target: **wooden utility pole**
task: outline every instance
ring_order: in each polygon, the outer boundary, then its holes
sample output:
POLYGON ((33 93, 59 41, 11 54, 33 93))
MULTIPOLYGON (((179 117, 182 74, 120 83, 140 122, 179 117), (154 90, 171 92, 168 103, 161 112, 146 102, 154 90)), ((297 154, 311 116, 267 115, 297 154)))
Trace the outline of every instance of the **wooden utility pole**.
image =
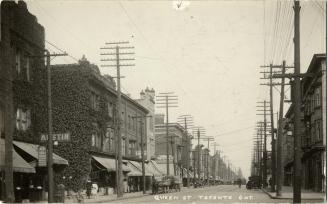
POLYGON ((60 56, 65 56, 69 55, 65 53, 61 54, 54 54, 56 53, 51 54, 48 50, 45 51, 46 55, 47 78, 47 82, 48 102, 48 152, 47 157, 48 161, 47 166, 48 164, 48 200, 49 204, 54 202, 54 197, 53 199, 54 194, 54 190, 53 171, 53 141, 52 120, 52 108, 51 87, 51 67, 50 63, 51 59, 50 58, 51 56, 55 57, 60 56))
MULTIPOLYGON (((14 191, 13 178, 13 138, 15 123, 14 107, 13 104, 14 104, 13 99, 13 70, 11 66, 6 70, 8 70, 7 79, 5 79, 6 88, 5 101, 4 108, 5 106, 4 112, 5 118, 4 122, 5 144, 5 190, 5 199, 7 203, 14 203, 15 201, 14 191)), ((1 5, 0 7, 0 12, 1 10, 1 5)), ((0 14, 1 16, 1 11, 0 14)))
POLYGON ((143 119, 150 118, 153 116, 133 116, 132 118, 136 119, 140 119, 140 129, 141 145, 141 155, 142 171, 142 182, 143 190, 142 188, 143 194, 146 194, 146 184, 145 171, 145 167, 144 150, 144 139, 143 128, 146 129, 146 123, 147 122, 143 123, 143 119), (142 125, 145 124, 144 126, 142 125))
POLYGON ((120 55, 124 55, 126 56, 135 54, 132 52, 126 52, 122 53, 119 51, 125 50, 129 50, 134 49, 134 47, 126 46, 120 46, 123 44, 129 44, 129 42, 125 41, 123 42, 113 42, 107 43, 105 44, 111 46, 109 47, 104 47, 100 49, 104 49, 115 50, 115 52, 113 53, 101 53, 101 55, 111 56, 112 58, 113 56, 116 58, 102 59, 100 60, 103 61, 107 61, 116 62, 116 64, 112 65, 101 65, 101 67, 116 67, 117 71, 117 95, 116 114, 117 120, 116 118, 117 124, 115 125, 116 129, 116 134, 118 151, 117 160, 118 165, 117 166, 117 171, 116 173, 118 182, 117 183, 117 197, 122 197, 124 192, 123 178, 122 165, 122 148, 121 125, 121 87, 120 78, 121 80, 120 72, 120 68, 122 67, 131 66, 135 66, 135 64, 121 64, 121 62, 127 61, 134 60, 134 58, 120 58, 120 55))
MULTIPOLYGON (((302 181, 301 174, 301 90, 300 77, 295 75, 294 82, 294 99, 292 99, 294 104, 294 175, 293 182, 294 180, 293 189, 293 203, 301 203, 301 179, 302 181)), ((294 2, 294 75, 300 74, 300 1, 296 0, 294 2)))
POLYGON ((190 151, 191 141, 191 137, 188 132, 188 128, 193 126, 193 117, 190 115, 182 115, 178 117, 179 121, 177 121, 181 124, 184 124, 184 131, 186 142, 186 149, 187 155, 186 159, 187 179, 187 186, 189 189, 190 185, 190 177, 189 173, 190 165, 190 151))
MULTIPOLYGON (((264 100, 263 102, 263 106, 256 106, 258 107, 262 107, 264 113, 262 114, 256 114, 259 115, 263 115, 264 117, 263 126, 264 136, 263 153, 263 187, 266 187, 267 185, 267 120, 266 118, 268 114, 267 113, 267 101, 264 100)), ((262 110, 258 110, 256 111, 260 111, 262 110)))
MULTIPOLYGON (((283 173, 282 158, 282 154, 283 134, 283 118, 284 98, 284 87, 285 79, 283 76, 281 82, 280 102, 279 111, 278 127, 277 148, 277 184, 276 195, 280 197, 282 194, 282 188, 283 178, 282 171, 283 173)), ((284 75, 286 70, 285 66, 286 62, 284 61, 283 60, 282 73, 284 75)))
POLYGON ((203 128, 199 127, 195 127, 197 135, 198 142, 197 149, 197 164, 198 178, 198 182, 200 182, 200 172, 201 174, 200 167, 200 150, 201 152, 200 144, 200 140, 201 134, 205 134, 205 130, 203 128))
POLYGON ((274 121, 273 102, 273 88, 272 73, 273 67, 272 69, 272 64, 270 64, 270 102, 270 111, 271 133, 271 169, 272 179, 271 188, 271 192, 275 192, 275 188, 276 170, 276 165, 275 150, 275 146, 274 121))
MULTIPOLYGON (((161 105, 156 108, 165 108, 166 110, 166 144, 167 168, 167 175, 169 175, 169 151, 169 108, 175 107, 179 107, 177 106, 178 102, 178 96, 176 95, 172 95, 175 93, 173 92, 168 92, 164 93, 158 93, 160 94, 156 96, 156 104, 161 105)), ((174 152, 173 141, 171 137, 171 144, 173 161, 174 173, 174 175, 176 175, 175 158, 174 152)))
POLYGON ((199 139, 207 140, 208 144, 207 149, 208 147, 208 152, 206 156, 206 160, 204 161, 206 164, 205 166, 204 164, 206 179, 207 177, 208 184, 209 186, 209 152, 210 144, 209 142, 214 140, 214 138, 212 137, 203 137, 199 139))

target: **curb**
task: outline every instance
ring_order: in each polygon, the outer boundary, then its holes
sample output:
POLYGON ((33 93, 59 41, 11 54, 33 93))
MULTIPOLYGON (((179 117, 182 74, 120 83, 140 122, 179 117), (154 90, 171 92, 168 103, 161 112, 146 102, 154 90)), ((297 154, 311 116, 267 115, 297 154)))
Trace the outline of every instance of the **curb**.
MULTIPOLYGON (((271 195, 268 191, 262 188, 260 189, 265 193, 272 199, 282 199, 293 200, 293 198, 278 197, 276 196, 271 195)), ((311 200, 324 201, 324 198, 301 198, 301 200, 311 200)))
MULTIPOLYGON (((153 195, 150 193, 151 194, 147 193, 145 194, 138 195, 127 197, 128 196, 124 197, 118 198, 117 197, 113 199, 107 199, 99 200, 92 202, 89 203, 104 203, 117 201, 122 200, 134 198, 138 198, 140 197, 153 195)), ((84 202, 85 204, 89 202, 84 202)))

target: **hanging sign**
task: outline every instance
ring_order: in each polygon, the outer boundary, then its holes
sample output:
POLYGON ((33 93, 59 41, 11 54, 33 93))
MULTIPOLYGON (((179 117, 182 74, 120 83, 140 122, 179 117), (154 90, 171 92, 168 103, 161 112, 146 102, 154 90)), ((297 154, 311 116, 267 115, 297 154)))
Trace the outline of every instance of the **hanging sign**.
POLYGON ((39 146, 38 149, 38 165, 39 167, 43 167, 47 166, 47 154, 46 147, 42 146, 39 146))

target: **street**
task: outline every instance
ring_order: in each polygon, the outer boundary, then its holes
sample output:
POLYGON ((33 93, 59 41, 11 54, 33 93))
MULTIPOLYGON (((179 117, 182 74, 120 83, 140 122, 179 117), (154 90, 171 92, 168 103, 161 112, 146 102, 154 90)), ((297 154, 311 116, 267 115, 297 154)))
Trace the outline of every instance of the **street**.
MULTIPOLYGON (((132 198, 124 199, 117 201, 112 201, 112 203, 161 203, 190 203, 194 204, 201 203, 289 203, 293 200, 273 199, 269 198, 265 193, 258 189, 252 190, 247 190, 243 185, 240 189, 238 186, 230 185, 220 185, 218 186, 199 188, 182 189, 181 192, 145 196, 136 198, 132 198)), ((305 200, 307 202, 318 203, 315 201, 305 200)))

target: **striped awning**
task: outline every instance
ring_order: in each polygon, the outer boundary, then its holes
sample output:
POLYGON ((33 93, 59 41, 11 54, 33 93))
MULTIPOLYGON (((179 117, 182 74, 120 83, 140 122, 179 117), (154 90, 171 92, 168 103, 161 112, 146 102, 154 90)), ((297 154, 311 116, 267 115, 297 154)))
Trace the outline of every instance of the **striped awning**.
POLYGON ((127 162, 127 166, 129 167, 131 171, 126 174, 129 176, 142 176, 142 171, 141 171, 130 162, 127 162))
MULTIPOLYGON (((107 158, 95 156, 92 156, 92 158, 102 165, 105 169, 106 168, 108 172, 115 172, 116 170, 116 160, 115 160, 111 158, 107 158)), ((122 171, 125 172, 130 172, 131 170, 127 165, 123 163, 122 166, 122 171)))
MULTIPOLYGON (((134 161, 128 161, 133 165, 139 170, 142 172, 142 164, 140 162, 134 161)), ((146 168, 146 164, 145 166, 145 176, 152 176, 151 172, 148 172, 150 171, 146 168)))
MULTIPOLYGON (((35 168, 33 167, 28 163, 13 149, 12 153, 13 159, 13 170, 14 172, 29 173, 35 173, 35 168)), ((5 160, 5 141, 4 139, 0 139, 0 170, 4 170, 6 165, 5 160)))
POLYGON ((149 161, 146 165, 146 170, 147 168, 149 172, 156 177, 164 175, 163 174, 163 173, 159 171, 153 162, 154 161, 149 161))
MULTIPOLYGON (((38 160, 39 155, 38 150, 40 146, 41 145, 27 143, 15 141, 13 142, 14 146, 15 146, 22 150, 37 160, 38 160)), ((53 163, 59 165, 68 165, 68 161, 65 159, 61 157, 54 153, 53 154, 53 163)))

